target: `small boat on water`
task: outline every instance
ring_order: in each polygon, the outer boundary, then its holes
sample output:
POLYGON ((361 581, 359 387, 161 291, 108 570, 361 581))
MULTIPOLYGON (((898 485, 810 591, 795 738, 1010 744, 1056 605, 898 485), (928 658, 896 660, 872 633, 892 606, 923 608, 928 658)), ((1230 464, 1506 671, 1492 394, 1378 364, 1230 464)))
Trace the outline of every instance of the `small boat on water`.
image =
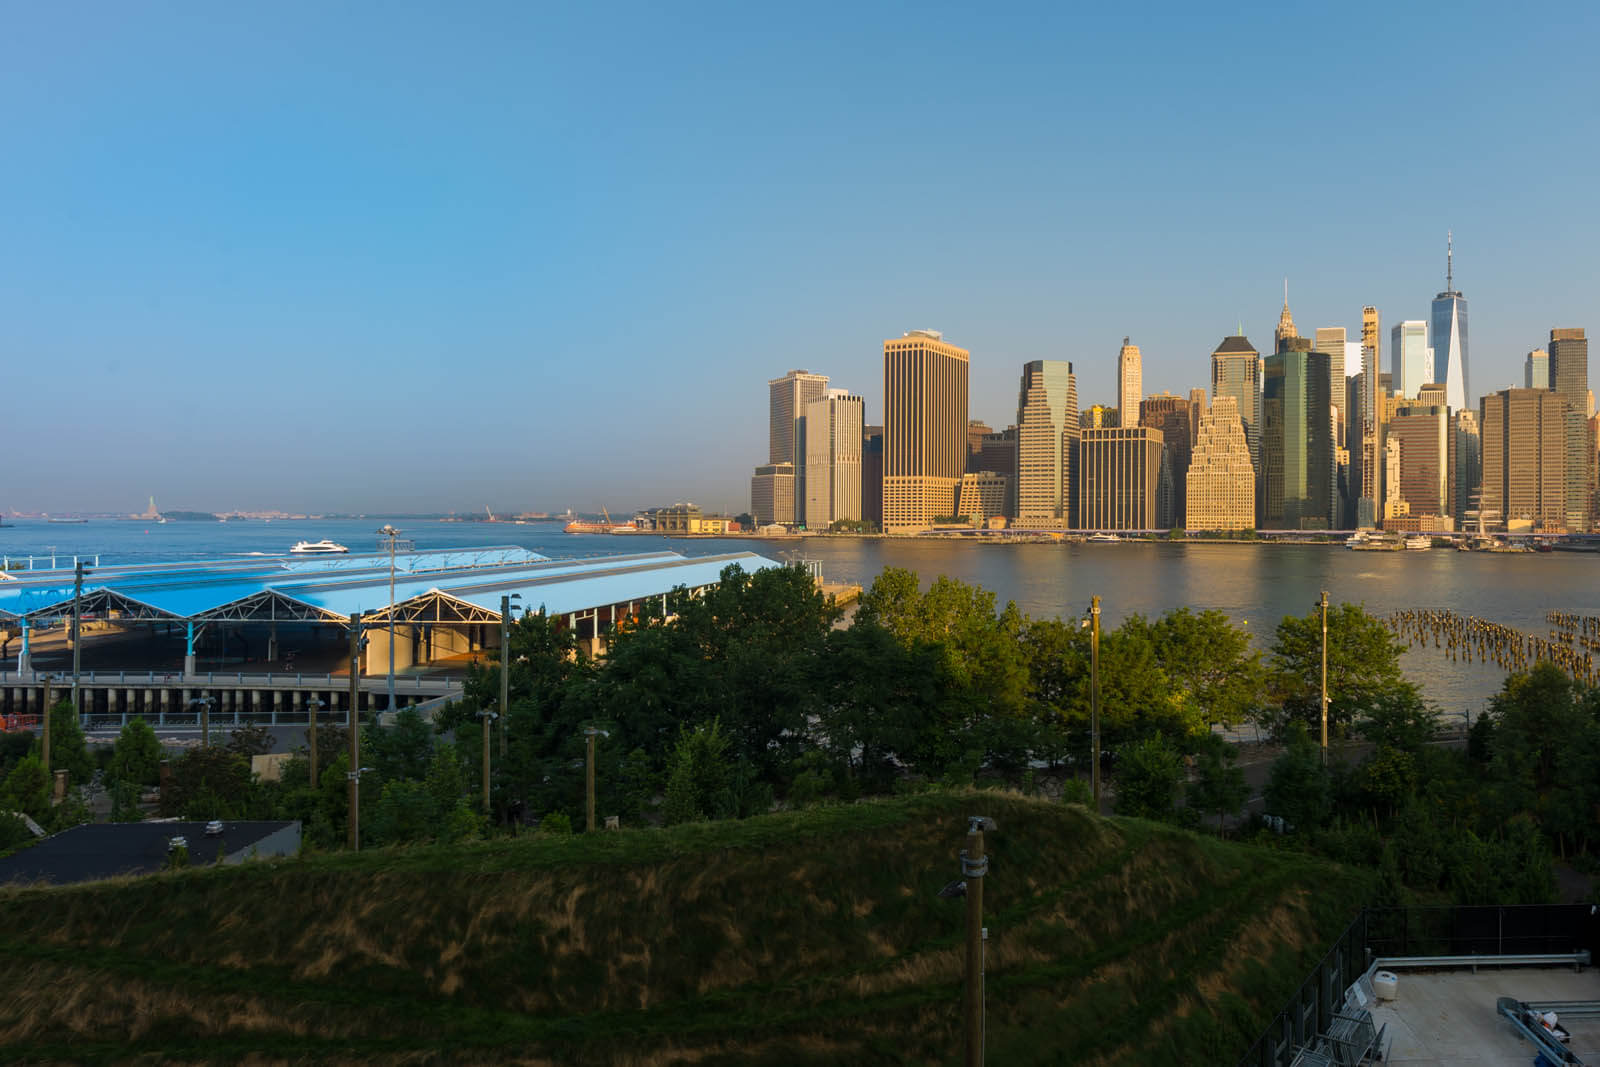
POLYGON ((1431 537, 1424 535, 1413 535, 1404 539, 1404 549, 1413 551, 1428 550, 1432 548, 1432 541, 1431 537))
POLYGON ((299 541, 289 549, 292 554, 343 554, 349 551, 347 547, 330 540, 325 539, 317 542, 299 541))
POLYGON ((1091 535, 1086 539, 1087 543, 1116 543, 1121 541, 1120 537, 1113 533, 1105 532, 1098 532, 1091 535))
POLYGON ((1365 544, 1371 540, 1370 535, 1364 531, 1358 531, 1345 540, 1345 544, 1347 548, 1353 548, 1365 544))

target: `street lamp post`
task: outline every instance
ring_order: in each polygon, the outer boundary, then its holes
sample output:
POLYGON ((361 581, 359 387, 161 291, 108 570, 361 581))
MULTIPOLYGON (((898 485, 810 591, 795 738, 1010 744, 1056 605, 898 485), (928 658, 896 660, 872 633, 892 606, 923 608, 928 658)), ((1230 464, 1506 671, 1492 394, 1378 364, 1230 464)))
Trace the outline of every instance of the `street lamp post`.
POLYGON ((395 557, 397 541, 400 531, 389 524, 376 531, 388 541, 389 555, 388 655, 387 710, 393 712, 395 705, 395 620, 394 616, 395 596, 395 557))
POLYGON ((1091 602, 1091 777, 1094 811, 1097 816, 1101 809, 1100 738, 1099 717, 1100 692, 1098 670, 1101 613, 1100 596, 1094 595, 1091 602))
POLYGON ((983 943, 987 933, 982 923, 983 880, 987 872, 988 863, 984 848, 984 831, 997 829, 994 820, 984 816, 970 816, 966 847, 960 854, 966 901, 966 978, 964 1002, 966 1029, 965 1064, 969 1067, 981 1067, 984 1061, 983 943))
POLYGON ((312 696, 306 703, 309 725, 308 733, 309 745, 309 775, 311 788, 316 788, 318 768, 318 749, 317 736, 319 712, 324 703, 317 696, 312 696))
POLYGON ((508 708, 509 690, 509 640, 511 600, 521 600, 521 594, 514 593, 501 596, 500 628, 501 644, 500 694, 498 711, 501 717, 499 733, 500 745, 499 755, 503 758, 507 755, 508 708))
POLYGON ((51 712, 53 675, 47 674, 43 676, 43 710, 42 755, 47 775, 51 770, 51 712))
POLYGON ((1329 702, 1327 682, 1328 632, 1327 626, 1328 600, 1328 591, 1322 590, 1319 603, 1321 615, 1321 691, 1320 702, 1321 716, 1320 741, 1322 762, 1326 765, 1328 746, 1328 710, 1329 702))
POLYGON ((201 717, 202 747, 209 747, 209 714, 214 701, 213 696, 207 695, 189 700, 188 704, 190 708, 199 708, 201 717))
POLYGON ((587 755, 586 756, 586 831, 591 832, 596 829, 596 802, 595 757, 597 737, 608 737, 610 733, 591 725, 585 729, 587 755))
POLYGON ((482 733, 482 808, 485 815, 490 813, 490 767, 491 723, 497 716, 495 712, 485 709, 478 712, 479 717, 483 720, 482 733))
POLYGON ((74 716, 81 719, 80 688, 81 604, 82 587, 85 569, 81 561, 76 561, 74 571, 74 592, 72 614, 72 703, 74 716))

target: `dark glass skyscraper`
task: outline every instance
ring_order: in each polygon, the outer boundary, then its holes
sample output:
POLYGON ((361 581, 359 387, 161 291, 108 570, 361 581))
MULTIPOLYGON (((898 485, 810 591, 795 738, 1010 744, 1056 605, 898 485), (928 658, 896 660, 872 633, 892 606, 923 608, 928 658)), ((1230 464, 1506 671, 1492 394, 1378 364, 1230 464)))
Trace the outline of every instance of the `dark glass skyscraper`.
POLYGON ((1453 237, 1447 234, 1447 286, 1432 300, 1430 341, 1434 355, 1434 381, 1445 385, 1447 406, 1455 410, 1467 409, 1470 392, 1468 346, 1468 317, 1467 302, 1463 295, 1453 287, 1453 237))
POLYGON ((1263 492, 1257 502, 1260 529, 1334 529, 1337 517, 1335 502, 1336 489, 1330 389, 1329 358, 1325 353, 1311 351, 1310 339, 1285 336, 1279 343, 1279 351, 1264 360, 1261 448, 1263 492))

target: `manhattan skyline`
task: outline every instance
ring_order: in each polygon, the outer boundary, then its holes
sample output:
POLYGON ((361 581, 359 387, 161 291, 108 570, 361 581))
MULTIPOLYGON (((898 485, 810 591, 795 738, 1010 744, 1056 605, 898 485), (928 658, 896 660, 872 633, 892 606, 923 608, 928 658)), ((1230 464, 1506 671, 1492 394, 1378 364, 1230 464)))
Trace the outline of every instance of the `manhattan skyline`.
POLYGON ((1385 325, 1426 318, 1445 281, 1445 232, 1454 230, 1454 284, 1472 305, 1469 399, 1523 381, 1523 360, 1557 327, 1593 327, 1600 223, 1589 207, 1600 119, 1556 103, 1593 93, 1581 65, 1547 63, 1547 51, 1600 26, 1600 14, 1580 5, 1532 12, 1257 11, 1204 19, 1183 9, 1086 17, 1039 7, 982 16, 967 11, 819 8, 802 23, 747 9, 536 11, 488 3, 464 14, 379 8, 11 10, 0 62, 0 142, 20 165, 0 175, 0 328, 12 442, 0 510, 138 510, 151 492, 168 507, 353 511, 632 506, 687 498, 735 512, 747 506, 749 464, 768 432, 760 390, 768 379, 802 366, 863 397, 867 421, 882 419, 882 340, 927 327, 971 352, 969 415, 1003 428, 1015 407, 1017 367, 1036 359, 1073 362, 1082 405, 1116 403, 1116 354, 1124 335, 1141 348, 1144 395, 1208 384, 1210 351, 1237 327, 1266 351, 1285 275, 1297 324, 1359 331, 1362 305, 1378 306, 1385 325), (1287 43, 1316 78, 1241 77, 1220 55, 1265 71, 1287 43), (1447 114, 1455 153, 1406 151, 1447 114), (1429 42, 1359 66, 1375 39, 1429 42))

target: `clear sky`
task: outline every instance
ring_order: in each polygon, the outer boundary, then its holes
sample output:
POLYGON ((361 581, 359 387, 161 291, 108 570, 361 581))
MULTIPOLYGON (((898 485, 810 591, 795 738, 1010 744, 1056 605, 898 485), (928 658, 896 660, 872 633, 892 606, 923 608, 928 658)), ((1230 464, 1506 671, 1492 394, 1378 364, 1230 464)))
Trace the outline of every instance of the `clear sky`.
POLYGON ((1146 393, 1207 384, 1209 352, 1238 322, 1266 350, 1287 276, 1296 324, 1359 327, 1361 305, 1375 303, 1389 325, 1425 315, 1444 278, 1445 230, 1455 230, 1456 283, 1469 300, 1473 392, 1521 383, 1521 358, 1556 326, 1599 328, 1600 83, 1592 56, 1600 5, 1128 5, 336 3, 0 3, 0 349, 6 431, 0 509, 141 510, 149 493, 165 508, 325 510, 622 509, 683 499, 744 511, 752 465, 766 461, 767 379, 802 366, 865 395, 869 421, 881 419, 881 341, 911 328, 936 328, 971 351, 971 414, 1001 427, 1013 419, 1020 364, 1036 357, 1073 360, 1083 403, 1114 402, 1115 355, 1125 334, 1144 350, 1146 393))

